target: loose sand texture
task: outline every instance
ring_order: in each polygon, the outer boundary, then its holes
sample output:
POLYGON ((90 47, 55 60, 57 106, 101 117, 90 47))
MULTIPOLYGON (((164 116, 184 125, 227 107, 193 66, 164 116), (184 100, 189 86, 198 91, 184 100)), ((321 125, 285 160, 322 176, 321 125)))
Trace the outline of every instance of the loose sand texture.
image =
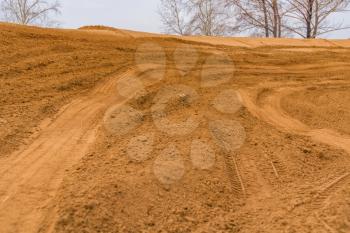
POLYGON ((136 32, 99 26, 84 27, 78 30, 45 29, 0 23, 0 232, 199 232, 269 232, 344 232, 350 232, 350 50, 348 40, 320 40, 184 37, 136 32))

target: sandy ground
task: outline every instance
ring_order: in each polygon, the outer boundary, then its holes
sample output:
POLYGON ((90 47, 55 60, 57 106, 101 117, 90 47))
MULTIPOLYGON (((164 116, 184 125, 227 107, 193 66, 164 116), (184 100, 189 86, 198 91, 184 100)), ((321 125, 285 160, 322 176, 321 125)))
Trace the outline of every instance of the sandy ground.
POLYGON ((282 232, 350 232, 350 178, 349 71, 347 41, 238 39, 222 38, 175 38, 102 27, 79 30, 54 30, 22 27, 1 23, 0 40, 3 45, 1 58, 0 140, 0 232, 282 232))
POLYGON ((219 37, 197 36, 188 36, 184 37, 174 36, 167 36, 151 33, 147 33, 128 30, 122 29, 117 29, 109 27, 101 26, 87 26, 79 29, 86 31, 97 34, 113 35, 121 37, 140 38, 150 37, 175 38, 190 41, 210 44, 220 46, 229 46, 240 47, 253 48, 269 46, 283 46, 292 47, 287 49, 288 50, 293 51, 297 50, 302 51, 300 50, 308 51, 312 46, 313 51, 322 50, 322 48, 327 48, 331 47, 336 48, 350 48, 350 40, 335 40, 319 39, 305 40, 284 38, 280 39, 268 38, 270 39, 262 38, 255 38, 239 37, 229 38, 219 37))

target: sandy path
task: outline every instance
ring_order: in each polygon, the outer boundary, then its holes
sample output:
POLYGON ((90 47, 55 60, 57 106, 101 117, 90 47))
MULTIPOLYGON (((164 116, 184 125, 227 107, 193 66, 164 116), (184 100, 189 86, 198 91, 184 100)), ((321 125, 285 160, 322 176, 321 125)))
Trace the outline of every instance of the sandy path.
POLYGON ((258 105, 255 101, 254 92, 253 93, 249 90, 245 90, 241 89, 240 94, 244 103, 247 108, 254 116, 267 122, 286 132, 294 134, 302 135, 311 137, 314 140, 326 144, 340 148, 344 150, 350 154, 350 136, 341 134, 331 129, 313 129, 298 120, 291 117, 282 109, 281 105, 281 101, 282 97, 288 95, 293 92, 297 91, 301 89, 300 87, 284 87, 275 89, 264 100, 262 104, 258 105))
POLYGON ((87 153, 89 146, 93 143, 104 112, 110 105, 122 104, 125 100, 117 96, 116 85, 118 79, 126 76, 131 75, 132 71, 127 71, 118 78, 113 77, 97 88, 88 96, 76 100, 67 106, 47 125, 30 145, 8 157, 0 160, 0 232, 37 232, 49 211, 49 206, 50 202, 55 195, 66 171, 87 153))

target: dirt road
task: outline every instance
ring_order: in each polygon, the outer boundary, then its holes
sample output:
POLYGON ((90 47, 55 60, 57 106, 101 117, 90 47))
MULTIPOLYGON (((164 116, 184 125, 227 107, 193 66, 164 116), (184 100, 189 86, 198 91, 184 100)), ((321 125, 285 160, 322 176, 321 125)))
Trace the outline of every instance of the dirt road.
POLYGON ((1 158, 0 163, 0 226, 1 232, 37 232, 50 210, 50 202, 54 196, 62 180, 66 170, 76 163, 87 151, 91 143, 93 143, 99 126, 104 113, 108 107, 112 105, 121 104, 123 99, 117 96, 116 85, 118 79, 130 75, 133 71, 127 71, 119 77, 111 77, 90 94, 82 98, 77 99, 65 107, 45 126, 37 137, 30 145, 23 149, 6 158, 1 158))
POLYGON ((251 95, 254 91, 250 94, 248 90, 240 90, 241 96, 245 105, 252 114, 257 117, 273 125, 274 125, 288 133, 296 134, 311 137, 315 141, 319 142, 340 148, 346 150, 350 155, 350 136, 342 134, 334 130, 326 128, 320 129, 314 129, 306 125, 298 120, 291 117, 282 109, 281 104, 281 99, 285 96, 297 91, 306 89, 308 87, 290 87, 281 87, 273 89, 269 89, 270 94, 264 98, 263 102, 259 104, 254 103, 254 99, 251 95))

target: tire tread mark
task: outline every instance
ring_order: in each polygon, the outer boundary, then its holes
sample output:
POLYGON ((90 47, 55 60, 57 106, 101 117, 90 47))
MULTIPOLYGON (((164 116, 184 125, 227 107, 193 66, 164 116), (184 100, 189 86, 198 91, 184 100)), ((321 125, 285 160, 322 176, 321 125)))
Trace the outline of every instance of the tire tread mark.
POLYGON ((246 196, 246 192, 242 177, 240 173, 238 164, 236 158, 228 152, 224 150, 223 155, 224 153, 224 160, 226 168, 226 172, 231 185, 232 190, 234 194, 245 197, 246 196))
POLYGON ((340 189, 343 185, 343 184, 347 182, 349 177, 350 177, 350 173, 346 173, 338 177, 331 181, 321 188, 319 192, 315 195, 312 201, 311 206, 312 209, 318 209, 323 208, 324 205, 328 198, 335 192, 340 189))

